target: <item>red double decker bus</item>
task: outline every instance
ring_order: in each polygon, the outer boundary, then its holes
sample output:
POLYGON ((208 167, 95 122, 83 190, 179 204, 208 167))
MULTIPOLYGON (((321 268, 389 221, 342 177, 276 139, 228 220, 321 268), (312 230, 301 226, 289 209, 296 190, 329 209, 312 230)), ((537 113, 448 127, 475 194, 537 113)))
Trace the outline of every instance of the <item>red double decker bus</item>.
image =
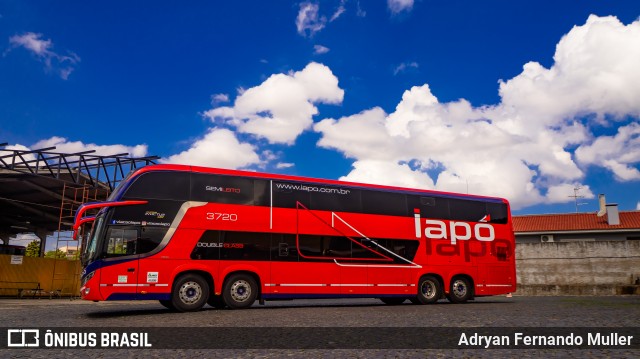
POLYGON ((415 304, 433 303, 444 297, 455 303, 463 303, 475 297, 515 292, 515 244, 508 202, 504 199, 251 172, 173 165, 153 165, 132 172, 104 202, 86 204, 77 211, 75 228, 86 222, 94 223, 84 246, 81 294, 85 300, 159 300, 164 306, 181 311, 200 310, 206 303, 215 307, 246 308, 258 300, 262 305, 266 300, 307 298, 366 297, 380 298, 385 304, 399 304, 408 299, 415 304), (100 209, 96 217, 83 216, 90 209, 100 209))

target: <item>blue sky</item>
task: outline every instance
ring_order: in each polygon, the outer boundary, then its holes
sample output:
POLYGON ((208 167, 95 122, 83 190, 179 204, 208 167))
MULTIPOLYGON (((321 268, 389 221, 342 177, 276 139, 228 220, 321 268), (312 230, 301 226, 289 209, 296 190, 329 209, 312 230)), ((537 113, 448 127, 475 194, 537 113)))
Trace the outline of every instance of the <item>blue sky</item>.
POLYGON ((574 187, 581 187, 581 211, 597 211, 597 194, 605 193, 609 202, 619 203, 621 210, 640 210, 640 3, 636 1, 525 2, 513 1, 310 1, 188 2, 155 2, 7 1, 0 2, 0 141, 14 148, 38 148, 53 145, 64 151, 94 149, 103 154, 127 152, 137 156, 159 155, 167 162, 253 170, 499 196, 511 200, 515 214, 572 212, 574 187))

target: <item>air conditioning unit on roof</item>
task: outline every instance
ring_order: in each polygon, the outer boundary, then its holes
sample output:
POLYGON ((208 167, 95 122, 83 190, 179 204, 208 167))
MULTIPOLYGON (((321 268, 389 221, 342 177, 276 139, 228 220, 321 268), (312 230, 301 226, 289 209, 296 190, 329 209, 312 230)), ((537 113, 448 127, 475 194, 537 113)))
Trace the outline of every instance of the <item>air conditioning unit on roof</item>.
POLYGON ((554 240, 553 235, 541 235, 540 240, 541 238, 541 242, 546 243, 554 242, 554 240))

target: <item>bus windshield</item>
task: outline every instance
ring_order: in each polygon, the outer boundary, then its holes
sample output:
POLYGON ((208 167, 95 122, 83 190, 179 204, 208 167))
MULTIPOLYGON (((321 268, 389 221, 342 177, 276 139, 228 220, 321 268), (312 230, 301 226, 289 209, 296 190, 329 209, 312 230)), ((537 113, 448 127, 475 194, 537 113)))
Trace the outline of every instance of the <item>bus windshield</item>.
POLYGON ((105 213, 99 215, 96 220, 88 237, 88 241, 85 247, 85 251, 83 257, 83 264, 85 265, 89 263, 95 259, 97 251, 97 243, 100 236, 103 230, 104 224, 104 219, 105 213))

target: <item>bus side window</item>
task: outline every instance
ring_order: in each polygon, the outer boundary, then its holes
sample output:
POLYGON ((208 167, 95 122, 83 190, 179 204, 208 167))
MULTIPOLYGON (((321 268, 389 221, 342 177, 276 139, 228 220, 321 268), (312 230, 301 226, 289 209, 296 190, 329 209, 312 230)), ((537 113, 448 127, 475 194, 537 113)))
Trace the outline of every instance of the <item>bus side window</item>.
MULTIPOLYGON (((396 216, 407 216, 408 213, 407 208, 407 196, 402 193, 375 191, 362 191, 361 197, 362 209, 363 213, 396 216)), ((410 213, 414 213, 412 209, 410 213)))
POLYGON ((167 227, 142 227, 142 232, 137 245, 137 254, 148 253, 155 249, 161 242, 165 235, 167 231, 167 227))
POLYGON ((508 211, 506 203, 487 203, 486 208, 487 206, 487 212, 490 216, 490 223, 506 224, 508 221, 508 211))
POLYGON ((276 261, 298 261, 298 251, 296 245, 296 236, 292 234, 277 234, 273 233, 275 234, 271 234, 271 260, 276 261))
POLYGON ((449 208, 449 199, 440 197, 429 197, 413 195, 408 195, 407 198, 408 211, 413 214, 416 209, 419 209, 422 218, 437 219, 451 219, 449 208))
POLYGON ((487 214, 486 203, 481 201, 468 200, 464 199, 449 199, 449 204, 451 215, 451 219, 459 221, 478 222, 482 220, 487 214))
POLYGON ((106 249, 105 253, 107 257, 123 256, 136 254, 137 247, 138 233, 136 229, 113 227, 108 228, 107 236, 106 249))
POLYGON ((278 246, 279 252, 278 250, 279 256, 280 257, 285 257, 289 256, 289 245, 286 243, 279 243, 279 248, 278 246))

